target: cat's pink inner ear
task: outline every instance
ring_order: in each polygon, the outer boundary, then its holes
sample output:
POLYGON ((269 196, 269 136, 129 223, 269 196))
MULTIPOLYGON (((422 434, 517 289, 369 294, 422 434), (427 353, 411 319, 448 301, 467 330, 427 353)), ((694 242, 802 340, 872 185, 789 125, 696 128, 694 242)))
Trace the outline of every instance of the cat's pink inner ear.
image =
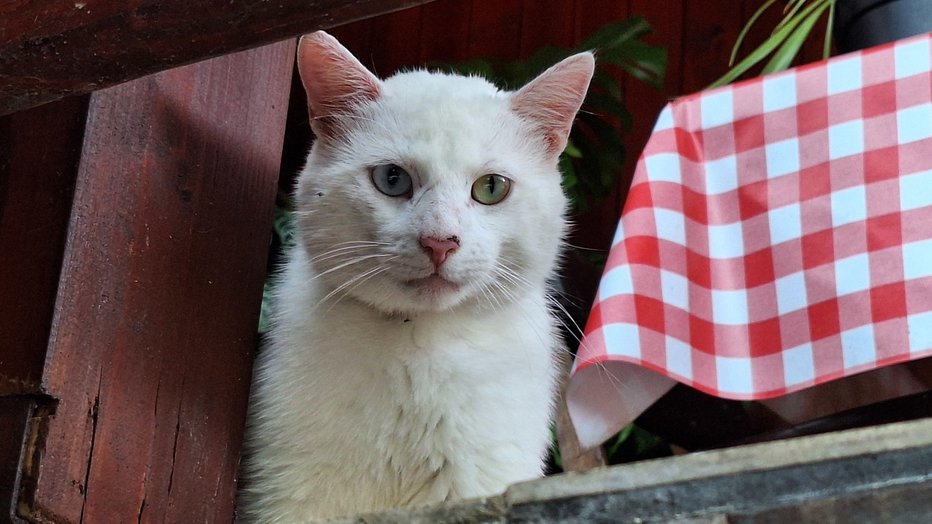
POLYGON ((355 57, 332 36, 323 31, 318 31, 301 37, 298 47, 297 64, 301 80, 307 94, 312 126, 316 134, 333 136, 337 132, 335 116, 351 114, 358 104, 377 99, 380 93, 381 81, 364 67, 355 57))
POLYGON ((514 94, 511 104, 512 110, 537 126, 545 141, 548 153, 555 156, 560 154, 565 147, 574 118, 584 99, 594 70, 594 55, 588 51, 568 57, 544 72, 514 94))

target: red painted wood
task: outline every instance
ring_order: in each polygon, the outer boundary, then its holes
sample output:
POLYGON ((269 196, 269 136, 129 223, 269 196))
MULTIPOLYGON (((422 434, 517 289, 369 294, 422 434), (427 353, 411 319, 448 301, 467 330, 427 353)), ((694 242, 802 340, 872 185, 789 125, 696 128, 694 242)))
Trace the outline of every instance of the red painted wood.
POLYGON ((469 51, 469 56, 501 60, 510 60, 519 56, 521 49, 521 34, 524 12, 522 3, 518 1, 496 2, 477 0, 473 2, 473 9, 470 16, 469 51))
POLYGON ((25 396, 0 396, 0 426, 3 430, 0 434, 0 523, 14 522, 18 500, 20 472, 20 460, 27 438, 30 419, 36 402, 33 398, 25 396))
POLYGON ((713 6, 704 2, 685 2, 684 26, 681 53, 681 66, 678 72, 681 79, 681 87, 683 94, 699 91, 713 82, 727 70, 728 59, 733 45, 737 38, 744 20, 742 14, 743 5, 742 0, 718 0, 713 6))
POLYGON ((258 312, 281 150, 294 44, 290 41, 165 72, 93 94, 91 101, 44 383, 47 392, 60 400, 39 459, 31 512, 36 518, 62 522, 125 522, 131 520, 177 522, 230 522, 258 312))
POLYGON ((293 37, 308 32, 420 4, 430 0, 277 0, 273 2, 232 2, 228 0, 107 0, 64 2, 53 0, 11 0, 0 4, 0 114, 7 114, 72 94, 84 93, 172 67, 293 37))
POLYGON ((432 61, 455 62, 464 60, 468 57, 469 45, 469 38, 473 0, 439 0, 422 6, 424 14, 421 21, 419 48, 419 61, 426 63, 432 61))
POLYGON ((370 50, 372 63, 378 75, 383 77, 391 74, 401 65, 415 65, 420 61, 419 46, 419 29, 422 23, 422 11, 419 7, 398 12, 389 17, 378 17, 373 20, 371 34, 373 44, 370 50), (405 45, 396 45, 395 42, 405 42, 405 45))
POLYGON ((575 25, 578 9, 576 3, 564 0, 523 0, 522 4, 523 10, 520 46, 520 56, 525 57, 530 56, 541 47, 554 45, 566 48, 571 47, 577 42, 575 35, 575 25))
POLYGON ((583 40, 597 30, 612 22, 622 20, 628 17, 630 12, 630 1, 606 0, 576 0, 576 18, 574 24, 574 42, 583 40))

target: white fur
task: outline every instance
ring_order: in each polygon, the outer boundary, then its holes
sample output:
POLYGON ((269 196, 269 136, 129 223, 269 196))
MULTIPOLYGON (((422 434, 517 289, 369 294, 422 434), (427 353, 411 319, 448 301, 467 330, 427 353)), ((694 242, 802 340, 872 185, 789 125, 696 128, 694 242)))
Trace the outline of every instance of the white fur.
POLYGON ((240 497, 240 518, 249 522, 301 522, 316 518, 498 493, 511 483, 540 476, 550 437, 549 426, 556 383, 557 324, 548 306, 547 281, 553 274, 565 229, 565 202, 555 161, 538 125, 512 111, 515 93, 500 92, 485 80, 411 71, 380 82, 378 99, 357 104, 340 119, 339 132, 316 142, 296 189, 301 237, 289 254, 279 283, 270 341, 258 355, 248 430, 244 488, 240 497), (374 188, 369 173, 373 166, 389 162, 403 167, 415 178, 412 198, 388 197, 374 188), (422 236, 457 236, 462 244, 437 271, 457 286, 406 283, 429 276, 436 270, 417 239, 422 236), (509 196, 498 205, 484 206, 469 197, 474 180, 486 173, 498 173, 514 180, 509 196))

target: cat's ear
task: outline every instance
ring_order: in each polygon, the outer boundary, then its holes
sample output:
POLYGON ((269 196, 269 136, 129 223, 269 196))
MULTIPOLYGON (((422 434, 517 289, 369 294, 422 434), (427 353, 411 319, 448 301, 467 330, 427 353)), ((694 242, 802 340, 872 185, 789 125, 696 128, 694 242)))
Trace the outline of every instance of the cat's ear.
POLYGON ((298 45, 297 62, 300 78, 307 94, 312 128, 317 136, 333 138, 341 133, 339 116, 351 115, 358 104, 378 99, 381 88, 381 81, 364 67, 355 57, 332 36, 323 31, 318 31, 302 37, 298 45))
POLYGON ((569 57, 551 67, 518 91, 512 95, 511 107, 514 112, 535 124, 542 134, 549 154, 558 156, 565 147, 574 118, 583 101, 594 70, 594 55, 590 52, 584 52, 569 57))

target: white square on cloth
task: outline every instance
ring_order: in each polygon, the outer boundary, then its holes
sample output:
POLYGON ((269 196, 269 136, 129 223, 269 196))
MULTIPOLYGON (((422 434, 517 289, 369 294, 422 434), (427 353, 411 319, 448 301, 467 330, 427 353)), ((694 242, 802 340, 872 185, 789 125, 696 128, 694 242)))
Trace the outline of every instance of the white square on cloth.
POLYGON ((733 95, 732 90, 728 87, 702 94, 700 101, 701 123, 703 128, 707 129, 734 122, 733 95))
POLYGON ((843 157, 864 153, 864 124, 862 120, 858 119, 831 126, 828 128, 829 142, 829 157, 831 161, 843 157))
POLYGON ((815 377, 815 370, 812 346, 809 342, 805 344, 785 350, 782 355, 783 359, 784 377, 787 386, 791 387, 795 385, 812 381, 815 377))
POLYGON ((798 202, 771 210, 768 214, 771 244, 776 245, 784 242, 801 238, 802 234, 801 209, 800 204, 798 202))
POLYGON ((740 395, 746 395, 754 392, 752 380, 752 371, 750 359, 717 356, 715 358, 717 382, 717 386, 719 391, 740 395))
POLYGON ((777 279, 775 281, 777 300, 778 314, 783 315, 803 308, 808 305, 807 292, 804 273, 800 271, 777 279))
POLYGON ((900 207, 904 211, 921 208, 928 206, 932 206, 932 170, 901 176, 899 180, 900 207))
POLYGON ((742 223, 738 222, 729 224, 717 225, 709 225, 707 228, 709 248, 709 257, 716 259, 725 259, 744 256, 744 249, 742 223))
POLYGON ((844 364, 845 368, 852 368, 875 362, 877 357, 876 352, 876 344, 874 338, 874 334, 873 325, 865 325, 841 333, 841 338, 844 364))
POLYGON ((798 172, 800 168, 799 140, 795 138, 785 140, 766 144, 765 149, 767 172, 768 179, 771 179, 798 172))
POLYGON ((897 123, 899 143, 904 144, 926 139, 932 138, 932 103, 926 103, 897 111, 897 123))
POLYGON ((918 41, 896 44, 894 50, 895 72, 895 78, 899 79, 914 75, 928 72, 932 67, 930 63, 930 42, 927 40, 918 40, 918 41))
POLYGON ((860 55, 855 54, 847 58, 838 59, 831 61, 827 64, 827 94, 831 95, 859 89, 863 86, 862 73, 862 61, 860 55))
POLYGON ((835 267, 836 293, 839 297, 849 294, 870 289, 871 285, 869 262, 869 256, 865 253, 856 255, 835 261, 835 267))
POLYGON ((748 293, 746 289, 732 290, 721 290, 711 289, 712 298, 713 322, 726 325, 743 325, 749 323, 748 293))
POLYGON ((864 186, 855 186, 831 193, 831 201, 832 223, 833 227, 838 227, 850 223, 865 221, 867 214, 866 192, 864 186))

